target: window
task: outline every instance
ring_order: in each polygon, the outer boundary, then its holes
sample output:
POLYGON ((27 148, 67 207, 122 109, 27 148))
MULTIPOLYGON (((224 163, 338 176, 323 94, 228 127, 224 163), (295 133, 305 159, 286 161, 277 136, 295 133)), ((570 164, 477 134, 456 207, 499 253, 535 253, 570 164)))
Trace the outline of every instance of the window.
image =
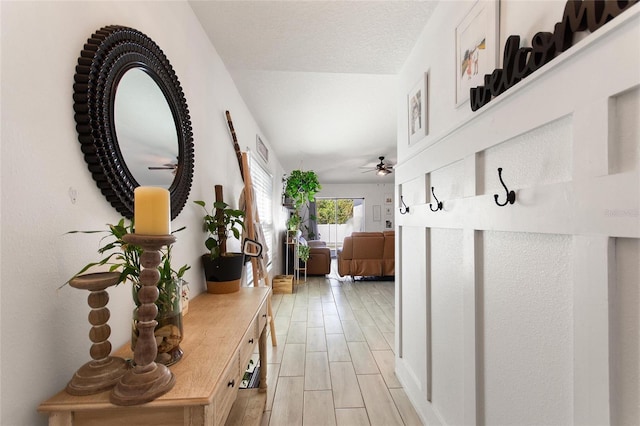
POLYGON ((318 198, 316 200, 316 214, 318 229, 319 239, 324 240, 332 251, 333 256, 336 250, 341 250, 344 237, 349 235, 355 231, 364 231, 364 198, 318 198))
MULTIPOLYGON (((273 246, 274 227, 273 222, 273 208, 272 204, 273 190, 273 178, 260 162, 259 163, 250 152, 249 159, 249 163, 252 183, 253 183, 255 197, 254 202, 257 208, 269 255, 268 268, 271 264, 271 259, 274 255, 273 246)), ((252 282, 252 267, 248 264, 246 269, 247 273, 247 283, 252 282)))

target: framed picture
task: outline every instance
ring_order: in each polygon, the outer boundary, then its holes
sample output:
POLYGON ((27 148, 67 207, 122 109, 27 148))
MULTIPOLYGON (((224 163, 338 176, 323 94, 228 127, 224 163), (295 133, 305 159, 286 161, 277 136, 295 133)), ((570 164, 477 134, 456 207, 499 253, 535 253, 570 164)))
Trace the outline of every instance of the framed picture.
POLYGON ((393 227, 392 220, 387 219, 385 222, 385 229, 392 229, 393 227))
POLYGON ((379 205, 373 205, 373 221, 377 222, 381 221, 381 206, 379 205))
POLYGON ((268 153, 269 155, 268 149, 261 139, 257 134, 256 137, 256 149, 260 155, 264 160, 264 161, 268 163, 268 153))
POLYGON ((410 147, 428 134, 428 73, 425 73, 423 77, 416 83, 410 92, 407 97, 409 142, 410 147))
POLYGON ((484 75, 492 73, 498 64, 498 52, 499 0, 478 0, 455 29, 455 55, 456 59, 455 68, 456 89, 455 94, 455 103, 458 107, 470 99, 470 89, 484 84, 484 75))
POLYGON ((389 194, 385 194, 384 198, 385 202, 385 205, 389 205, 393 204, 393 198, 392 194, 388 193, 389 194))
POLYGON ((386 206, 385 209, 385 216, 392 216, 393 214, 393 212, 392 207, 388 206, 386 206))

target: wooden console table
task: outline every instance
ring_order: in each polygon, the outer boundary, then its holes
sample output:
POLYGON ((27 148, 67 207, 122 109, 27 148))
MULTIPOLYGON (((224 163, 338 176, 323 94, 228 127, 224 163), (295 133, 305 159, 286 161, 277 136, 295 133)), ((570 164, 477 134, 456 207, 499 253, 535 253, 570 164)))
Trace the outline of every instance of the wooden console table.
MULTIPOLYGON (((267 302, 271 295, 271 289, 266 287, 242 287, 239 292, 215 295, 204 293, 193 299, 183 323, 185 336, 181 344, 184 354, 181 360, 170 368, 176 377, 176 384, 168 393, 147 404, 132 406, 117 406, 109 403, 109 391, 87 396, 71 396, 63 390, 39 406, 38 411, 49 414, 49 426, 74 425, 105 425, 124 424, 128 426, 139 425, 223 425, 236 398, 239 385, 252 353, 258 344, 260 357, 260 391, 266 391, 267 352, 266 347, 267 302)), ((133 357, 128 344, 113 354, 128 359, 133 357)))

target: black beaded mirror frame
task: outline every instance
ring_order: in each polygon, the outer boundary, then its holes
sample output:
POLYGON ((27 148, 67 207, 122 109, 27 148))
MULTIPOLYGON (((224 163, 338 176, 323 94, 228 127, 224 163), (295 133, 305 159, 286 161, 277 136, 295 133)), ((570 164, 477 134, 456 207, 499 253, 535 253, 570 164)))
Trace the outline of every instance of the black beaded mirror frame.
POLYGON ((134 208, 134 189, 139 185, 125 162, 118 144, 114 119, 114 101, 118 83, 126 71, 133 68, 141 69, 151 76, 162 91, 168 103, 175 121, 178 140, 178 161, 174 179, 169 189, 171 201, 171 219, 177 217, 187 201, 193 177, 194 159, 193 137, 189 113, 182 89, 173 68, 159 46, 144 34, 132 28, 112 25, 101 28, 88 39, 81 52, 74 77, 74 110, 79 142, 90 172, 102 193, 117 211, 129 219, 133 218, 134 208))

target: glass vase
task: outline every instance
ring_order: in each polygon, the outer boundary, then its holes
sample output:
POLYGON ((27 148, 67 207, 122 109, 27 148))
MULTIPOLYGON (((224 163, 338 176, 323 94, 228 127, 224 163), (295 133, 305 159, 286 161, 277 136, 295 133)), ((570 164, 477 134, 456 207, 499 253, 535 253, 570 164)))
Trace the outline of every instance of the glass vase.
MULTIPOLYGON (((180 360, 183 354, 180 344, 183 338, 182 304, 181 295, 182 280, 175 280, 170 283, 159 283, 158 287, 160 292, 160 295, 156 304, 158 308, 158 313, 155 319, 158 323, 155 328, 154 333, 157 345, 157 354, 155 362, 169 366, 180 360)), ((138 336, 137 324, 138 320, 138 306, 133 310, 131 349, 134 351, 138 336)), ((134 287, 134 300, 137 300, 137 292, 135 284, 134 287)))

